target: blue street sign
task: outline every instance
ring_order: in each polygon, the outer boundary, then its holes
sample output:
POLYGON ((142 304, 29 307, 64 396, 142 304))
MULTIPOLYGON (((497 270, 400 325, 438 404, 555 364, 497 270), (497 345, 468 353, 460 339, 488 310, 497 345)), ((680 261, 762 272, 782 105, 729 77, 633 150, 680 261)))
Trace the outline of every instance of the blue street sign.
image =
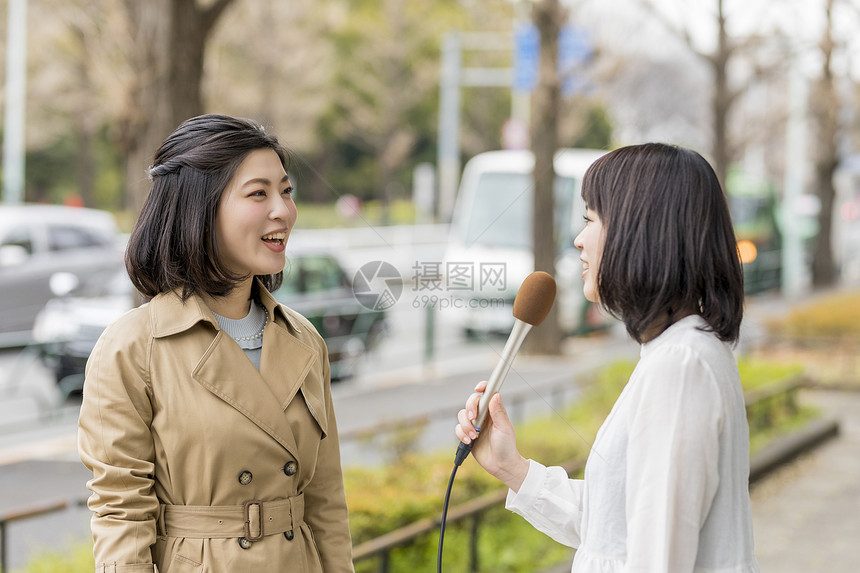
POLYGON ((569 96, 584 89, 586 84, 581 73, 583 66, 591 56, 591 49, 587 32, 571 25, 564 25, 560 31, 559 38, 558 72, 562 82, 562 92, 564 96, 569 96))
POLYGON ((537 83, 538 68, 539 62, 540 40, 537 28, 531 24, 519 24, 516 28, 515 33, 513 89, 520 92, 531 92, 537 83))
MULTIPOLYGON (((568 24, 562 27, 559 36, 559 46, 558 69, 562 82, 562 93, 568 96, 583 89, 585 83, 579 72, 591 56, 591 49, 586 31, 568 24)), ((539 32, 534 24, 518 24, 514 34, 515 42, 513 70, 513 90, 521 92, 531 92, 537 84, 540 46, 539 32)))

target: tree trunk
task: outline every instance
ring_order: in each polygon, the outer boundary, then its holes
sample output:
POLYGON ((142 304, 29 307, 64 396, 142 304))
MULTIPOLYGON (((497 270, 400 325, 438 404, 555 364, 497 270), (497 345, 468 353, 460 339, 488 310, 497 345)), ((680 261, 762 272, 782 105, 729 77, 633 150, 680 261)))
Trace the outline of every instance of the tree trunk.
POLYGON ((131 104, 123 121, 120 139, 126 160, 126 207, 137 212, 141 206, 150 186, 145 172, 158 146, 181 122, 204 112, 201 92, 206 42, 219 17, 234 0, 216 0, 206 9, 199 7, 196 0, 125 0, 125 6, 135 48, 133 54, 137 83, 129 88, 131 104))
POLYGON ((713 132, 712 155, 715 172, 724 190, 729 166, 731 159, 731 153, 729 148, 728 123, 729 112, 733 103, 728 83, 728 65, 730 57, 730 50, 725 17, 723 11, 723 0, 718 0, 717 4, 718 42, 717 48, 711 59, 714 77, 714 90, 712 102, 713 124, 713 132))
POLYGON ((76 168, 76 178, 77 192, 84 206, 90 207, 94 207, 94 195, 95 165, 93 155, 93 135, 88 125, 84 122, 78 121, 75 126, 76 134, 77 155, 76 168))
POLYGON ((129 54, 134 80, 128 87, 128 104, 120 120, 116 140, 124 158, 125 184, 125 208, 138 212, 143 203, 149 188, 146 170, 160 141, 167 135, 170 121, 169 100, 166 93, 166 83, 165 66, 168 59, 166 38, 167 30, 167 0, 151 0, 143 3, 138 0, 125 0, 125 8, 131 39, 132 48, 129 54))
POLYGON ((832 230, 832 215, 835 196, 835 190, 833 182, 834 173, 838 164, 838 160, 834 158, 832 162, 817 161, 815 166, 816 178, 816 193, 820 201, 821 209, 818 215, 818 233, 815 239, 812 269, 812 279, 813 287, 818 288, 830 286, 836 282, 836 271, 831 240, 832 230))
MULTIPOLYGON (((562 9, 559 0, 542 0, 534 5, 532 17, 540 35, 540 50, 538 84, 532 95, 531 124, 531 135, 532 149, 535 157, 534 172, 533 237, 534 268, 555 276, 555 263, 557 251, 553 214, 554 210, 554 188, 555 174, 553 162, 558 146, 558 117, 560 106, 560 79, 558 73, 558 39, 561 25, 566 20, 566 12, 562 9)), ((539 328, 535 329, 525 341, 524 351, 534 354, 559 354, 561 350, 561 337, 557 309, 554 304, 551 311, 539 328)))
POLYGON ((200 91, 203 74, 204 50, 209 30, 206 26, 195 0, 172 0, 169 33, 170 57, 169 61, 168 82, 169 97, 172 105, 171 124, 175 127, 187 119, 201 114, 203 109, 202 99, 200 91))
POLYGON ((171 0, 171 15, 169 29, 168 88, 171 105, 171 122, 174 128, 187 119, 202 114, 204 110, 201 90, 204 67, 206 45, 212 31, 219 18, 234 0, 217 0, 205 9, 198 5, 198 0, 171 0))
POLYGON ((838 141, 840 132, 838 115, 840 104, 834 81, 831 63, 834 44, 832 33, 832 11, 834 0, 828 0, 826 7, 826 23, 821 46, 823 59, 821 76, 812 95, 811 104, 816 132, 815 171, 815 192, 820 201, 821 208, 818 215, 818 233, 815 239, 812 272, 812 285, 817 288, 831 286, 836 281, 836 272, 831 241, 833 204, 835 199, 834 174, 840 162, 838 141))

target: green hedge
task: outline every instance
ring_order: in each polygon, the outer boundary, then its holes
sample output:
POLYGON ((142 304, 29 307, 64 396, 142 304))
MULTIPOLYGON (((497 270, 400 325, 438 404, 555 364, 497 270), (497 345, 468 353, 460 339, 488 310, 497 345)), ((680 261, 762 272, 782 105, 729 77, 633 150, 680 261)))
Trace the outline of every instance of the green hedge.
POLYGON ((827 339, 840 338, 860 339, 860 292, 855 291, 830 294, 793 309, 784 316, 770 320, 766 325, 767 329, 772 335, 787 336, 794 338, 823 338, 827 339))
POLYGON ((318 204, 302 202, 299 198, 297 202, 298 218, 297 225, 299 229, 324 229, 348 227, 357 227, 414 224, 416 216, 415 207, 413 201, 395 200, 389 203, 387 207, 377 200, 363 202, 360 213, 347 217, 341 216, 334 204, 318 204))
MULTIPOLYGON (((440 515, 443 497, 452 468, 455 439, 452 432, 450 451, 426 455, 405 453, 395 462, 380 468, 346 467, 344 476, 353 541, 358 544, 423 518, 440 515)), ((522 454, 552 465, 587 456, 593 438, 636 364, 626 361, 613 364, 600 371, 578 402, 557 415, 531 420, 518 426, 518 443, 522 454)), ((499 507, 484 514, 479 539, 479 571, 514 572, 540 570, 569 558, 572 551, 550 540, 521 519, 499 507)), ((93 565, 89 544, 68 551, 41 555, 21 573, 91 573, 93 565)), ((418 540, 414 545, 394 551, 390 557, 390 572, 434 571, 438 534, 418 540)), ((487 492, 499 489, 500 485, 469 458, 458 471, 452 494, 451 507, 487 492)), ((739 366, 744 388, 749 389, 802 373, 802 366, 741 360, 739 366)), ((452 524, 446 533, 443 569, 448 573, 466 572, 468 565, 468 532, 461 526, 452 524)), ((810 416, 809 410, 803 409, 795 416, 776 415, 772 418, 781 425, 762 434, 768 440, 810 416)), ((371 559, 355 564, 359 573, 378 570, 378 563, 371 559)), ((765 442, 753 434, 750 441, 759 447, 765 442)))

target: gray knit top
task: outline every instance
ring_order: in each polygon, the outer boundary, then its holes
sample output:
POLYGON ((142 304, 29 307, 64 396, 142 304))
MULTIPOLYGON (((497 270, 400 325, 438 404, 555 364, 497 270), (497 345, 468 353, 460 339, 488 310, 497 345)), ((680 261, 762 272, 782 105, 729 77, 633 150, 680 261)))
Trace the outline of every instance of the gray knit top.
POLYGON ((257 369, 259 370, 262 351, 263 337, 263 331, 268 319, 268 310, 256 303, 251 303, 249 315, 240 319, 232 319, 215 314, 216 319, 221 329, 239 345, 257 369))

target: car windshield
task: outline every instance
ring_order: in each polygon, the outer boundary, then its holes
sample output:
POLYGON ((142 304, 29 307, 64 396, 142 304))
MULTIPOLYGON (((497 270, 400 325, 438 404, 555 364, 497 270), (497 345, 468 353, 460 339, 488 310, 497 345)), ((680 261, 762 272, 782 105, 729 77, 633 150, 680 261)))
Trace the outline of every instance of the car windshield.
POLYGON ((284 273, 282 285, 275 294, 276 298, 297 294, 324 293, 348 286, 348 282, 342 269, 339 264, 334 258, 324 255, 303 255, 289 257, 284 273))
MULTIPOLYGON (((472 207, 472 216, 468 218, 465 230, 465 245, 469 247, 475 245, 479 246, 509 248, 531 248, 532 242, 533 186, 532 174, 505 173, 484 173, 479 178, 472 207)), ((557 176, 554 187, 555 202, 554 215, 555 230, 559 246, 567 239, 570 231, 569 222, 573 201, 578 188, 577 179, 557 176)))

